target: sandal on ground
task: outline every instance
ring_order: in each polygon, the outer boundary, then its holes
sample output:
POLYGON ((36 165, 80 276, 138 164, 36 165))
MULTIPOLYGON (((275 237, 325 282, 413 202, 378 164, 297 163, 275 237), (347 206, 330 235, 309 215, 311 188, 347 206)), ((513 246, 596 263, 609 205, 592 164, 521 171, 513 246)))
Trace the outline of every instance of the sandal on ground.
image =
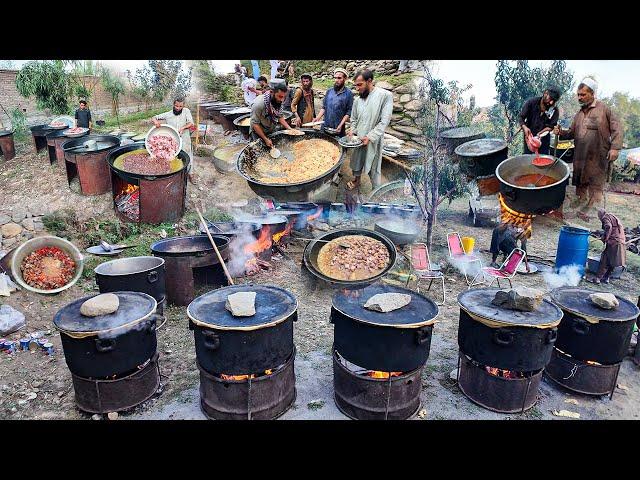
POLYGON ((352 180, 351 180, 347 182, 346 187, 347 190, 353 190, 357 187, 356 183, 352 180))

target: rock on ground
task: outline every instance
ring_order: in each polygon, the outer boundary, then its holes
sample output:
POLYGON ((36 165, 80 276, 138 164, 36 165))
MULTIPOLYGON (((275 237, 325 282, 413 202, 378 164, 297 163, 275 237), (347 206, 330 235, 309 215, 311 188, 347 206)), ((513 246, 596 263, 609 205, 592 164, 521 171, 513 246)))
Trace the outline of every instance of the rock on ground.
POLYGON ((589 295, 590 300, 595 304, 600 307, 606 309, 613 309, 619 307, 619 302, 617 298, 613 294, 609 293, 595 293, 589 295))
POLYGON ((227 296, 225 307, 234 316, 244 316, 246 317, 255 315, 256 312, 255 307, 256 292, 237 292, 227 296))
POLYGON ((367 309, 384 313, 399 309, 407 305, 411 302, 411 295, 396 293, 383 293, 374 295, 368 299, 364 306, 367 309))
POLYGON ((522 311, 534 311, 540 306, 543 300, 543 292, 534 288, 524 287, 518 287, 511 290, 499 290, 495 296, 491 303, 503 308, 522 311))
POLYGON ((21 233, 23 229, 20 225, 11 222, 1 226, 0 231, 3 237, 9 238, 14 237, 21 233))
POLYGON ((107 293, 98 295, 86 301, 81 305, 80 312, 83 315, 93 317, 113 313, 119 309, 119 298, 114 293, 107 293))

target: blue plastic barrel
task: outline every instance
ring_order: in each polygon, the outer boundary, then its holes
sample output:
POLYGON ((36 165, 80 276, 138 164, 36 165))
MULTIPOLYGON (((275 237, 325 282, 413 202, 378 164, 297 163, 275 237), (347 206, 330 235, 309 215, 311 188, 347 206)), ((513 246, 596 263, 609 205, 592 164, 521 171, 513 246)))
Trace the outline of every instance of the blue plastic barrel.
POLYGON ((578 265, 580 274, 584 275, 585 266, 588 258, 589 242, 589 230, 566 226, 561 227, 558 243, 555 264, 556 273, 561 267, 569 265, 578 265))

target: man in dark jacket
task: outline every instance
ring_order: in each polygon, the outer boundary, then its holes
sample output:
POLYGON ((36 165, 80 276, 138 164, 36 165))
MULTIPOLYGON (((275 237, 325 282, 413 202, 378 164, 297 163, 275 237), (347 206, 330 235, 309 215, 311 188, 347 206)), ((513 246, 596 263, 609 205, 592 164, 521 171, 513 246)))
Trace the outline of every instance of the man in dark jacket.
MULTIPOLYGON (((520 240, 522 250, 526 251, 527 238, 524 229, 510 223, 504 222, 493 229, 490 250, 492 257, 492 262, 491 266, 498 269, 500 265, 497 264, 497 258, 500 253, 503 253, 505 259, 511 253, 514 248, 517 248, 517 241, 520 240)), ((527 272, 531 271, 525 254, 525 263, 527 272)))
POLYGON ((313 84, 313 80, 311 74, 306 73, 301 76, 301 86, 296 89, 291 105, 291 108, 294 115, 293 120, 295 125, 298 127, 303 124, 312 122, 315 117, 314 95, 313 84))
POLYGON ((86 100, 80 100, 79 104, 79 108, 75 111, 75 127, 89 128, 90 130, 92 123, 92 119, 90 110, 88 109, 86 100))
MULTIPOLYGON (((559 112, 555 105, 560 97, 560 92, 554 88, 549 88, 544 91, 542 96, 532 98, 526 101, 519 116, 519 121, 523 131, 525 140, 524 145, 524 154, 529 154, 533 153, 527 146, 526 138, 530 135, 537 136, 545 132, 553 130, 553 127, 558 123, 559 112)), ((540 139, 542 144, 537 153, 548 155, 550 148, 550 136, 546 135, 540 139)))

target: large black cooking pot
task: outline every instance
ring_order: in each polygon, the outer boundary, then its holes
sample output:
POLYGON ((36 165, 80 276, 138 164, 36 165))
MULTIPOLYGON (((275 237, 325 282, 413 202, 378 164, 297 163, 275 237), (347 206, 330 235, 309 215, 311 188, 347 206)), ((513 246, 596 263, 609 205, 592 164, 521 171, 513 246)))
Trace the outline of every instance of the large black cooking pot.
POLYGON ((297 299, 286 290, 274 286, 245 284, 225 287, 212 291, 193 300, 186 310, 189 320, 189 328, 194 331, 195 346, 197 359, 200 366, 208 372, 214 374, 238 375, 263 373, 266 369, 274 369, 285 363, 293 353, 293 321, 297 321, 297 299), (225 307, 227 296, 238 292, 256 292, 255 308, 257 313, 250 317, 234 317, 225 307))
POLYGON ((606 365, 610 365, 622 361, 627 352, 630 342, 634 324, 640 312, 637 306, 630 301, 616 295, 620 304, 617 308, 610 310, 599 307, 591 302, 589 295, 596 292, 588 289, 572 287, 565 287, 555 290, 552 294, 552 299, 565 313, 559 328, 556 348, 580 361, 593 361, 606 365))
POLYGON ((94 269, 96 276, 96 282, 101 293, 123 291, 127 290, 146 293, 154 298, 159 305, 164 301, 166 292, 165 285, 165 262, 163 258, 148 256, 141 256, 118 259, 105 262, 99 265, 94 269))
POLYGON ((178 153, 177 157, 183 161, 183 168, 179 170, 165 174, 147 175, 140 174, 124 171, 114 166, 114 162, 119 156, 132 151, 141 149, 145 149, 145 142, 136 142, 131 144, 126 145, 115 148, 108 153, 106 159, 110 167, 119 177, 132 184, 137 184, 139 179, 143 179, 152 180, 158 178, 165 178, 174 175, 180 174, 183 170, 187 169, 190 162, 190 157, 183 149, 178 153))
POLYGON ((455 148, 464 143, 479 139, 485 138, 485 134, 474 127, 463 126, 461 127, 455 127, 446 129, 441 131, 440 135, 444 142, 447 148, 447 154, 453 156, 453 160, 457 162, 458 158, 454 154, 455 148))
POLYGON ((245 139, 250 139, 250 134, 251 128, 250 123, 246 125, 240 125, 241 122, 246 119, 250 119, 252 113, 248 113, 239 116, 232 121, 237 130, 241 132, 245 139))
POLYGON ((71 372, 81 377, 98 379, 132 372, 155 355, 157 346, 156 331, 157 327, 156 320, 163 318, 154 314, 157 304, 155 299, 147 294, 138 292, 120 291, 115 293, 119 299, 119 309, 111 314, 88 318, 80 313, 80 308, 83 303, 96 295, 80 298, 59 310, 54 317, 54 324, 60 332, 62 344, 66 362, 71 372))
POLYGON ((426 362, 429 356, 433 325, 439 312, 436 304, 426 297, 408 289, 378 283, 359 290, 341 291, 333 297, 330 322, 334 324, 334 345, 339 354, 350 362, 367 369, 388 372, 408 372, 420 367, 426 362), (385 313, 373 311, 364 308, 365 302, 374 295, 383 293, 398 293, 411 295, 411 302, 400 309, 385 313))
POLYGON ((303 255, 303 262, 308 271, 316 277, 332 285, 353 288, 360 288, 375 283, 383 277, 392 269, 395 264, 397 256, 397 251, 393 242, 381 233, 361 228, 356 228, 352 229, 342 229, 329 232, 316 239, 324 242, 309 242, 305 248, 303 255), (327 242, 346 235, 361 235, 373 238, 381 242, 386 246, 389 253, 390 260, 387 268, 377 275, 368 279, 362 280, 337 280, 327 276, 321 272, 317 261, 320 250, 327 242))
MULTIPOLYGON (((561 160, 557 161, 552 167, 537 167, 531 163, 536 157, 535 153, 511 157, 498 165, 495 173, 500 183, 500 191, 507 206, 515 211, 525 214, 539 215, 548 213, 561 207, 564 201, 570 173, 568 165, 561 160), (540 175, 544 175, 557 179, 556 183, 546 186, 519 186, 514 182, 517 177, 531 174, 536 175, 533 185, 537 182, 540 175)), ((553 156, 545 155, 539 157, 554 160, 553 156)))
POLYGON ((302 136, 291 136, 278 131, 268 136, 283 155, 290 155, 292 144, 314 138, 320 138, 333 143, 340 149, 340 155, 338 160, 330 169, 316 177, 302 182, 283 184, 264 183, 254 178, 253 161, 257 155, 268 155, 268 150, 261 140, 255 145, 249 144, 240 152, 237 162, 237 168, 240 175, 246 179, 251 189, 258 195, 264 197, 271 197, 278 201, 307 200, 307 194, 330 182, 340 169, 345 157, 345 152, 334 137, 313 129, 302 129, 306 134, 302 136))
MULTIPOLYGON (((196 267, 202 265, 211 265, 219 263, 218 258, 210 241, 206 234, 166 238, 153 243, 150 248, 154 255, 160 257, 193 257, 192 263, 192 267, 196 267)), ((229 254, 228 250, 229 238, 222 235, 211 235, 223 260, 227 259, 229 254)))
POLYGON ((109 135, 86 135, 81 137, 72 139, 62 144, 62 147, 65 152, 65 157, 73 155, 87 155, 102 152, 116 147, 120 145, 120 141, 117 136, 109 135), (89 148, 85 147, 89 141, 96 141, 95 145, 89 148), (76 147, 83 147, 81 148, 74 148, 76 147))
MULTIPOLYGON (((213 235, 220 234, 228 237, 232 241, 237 236, 242 236, 250 233, 255 239, 259 238, 262 225, 258 223, 248 222, 209 222, 208 220, 207 224, 209 232, 213 235)), ((200 229, 201 233, 206 234, 206 232, 200 223, 200 229)))
POLYGON ((562 311, 548 300, 544 300, 538 311, 526 312, 504 309, 490 303, 499 289, 488 288, 465 290, 457 297, 460 308, 458 336, 458 344, 461 351, 478 362, 491 367, 522 372, 529 372, 542 369, 549 362, 558 333, 557 326, 562 318, 562 311))
POLYGON ((466 142, 458 146, 453 150, 459 161, 459 168, 461 173, 473 178, 490 175, 494 175, 496 167, 508 156, 508 146, 506 142, 500 139, 494 138, 482 138, 466 142))
POLYGON ((233 122, 239 117, 250 113, 251 109, 250 107, 241 106, 239 107, 235 107, 219 111, 221 114, 231 126, 233 130, 238 130, 239 126, 233 122))

